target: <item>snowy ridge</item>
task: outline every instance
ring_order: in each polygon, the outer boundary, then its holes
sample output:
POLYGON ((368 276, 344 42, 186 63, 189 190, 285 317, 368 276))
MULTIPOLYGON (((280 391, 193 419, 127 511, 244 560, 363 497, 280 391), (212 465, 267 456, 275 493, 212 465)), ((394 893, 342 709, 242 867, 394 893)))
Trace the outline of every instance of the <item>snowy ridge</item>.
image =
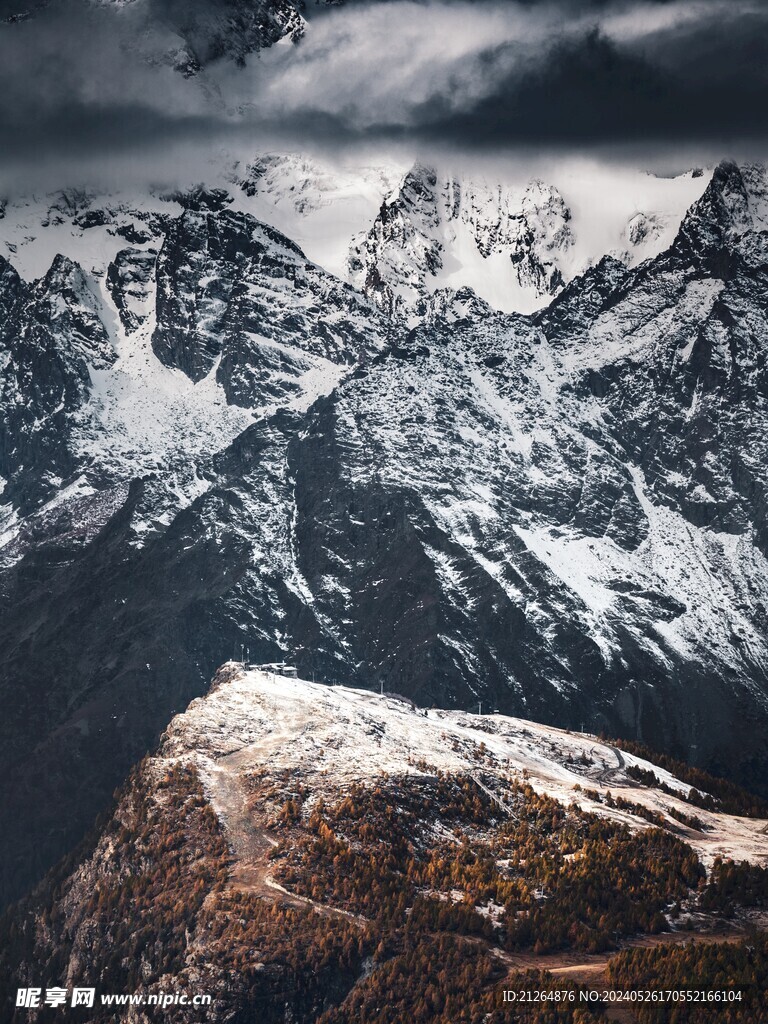
POLYGON ((613 181, 610 172, 593 167, 550 168, 553 180, 518 180, 500 168, 475 176, 462 170, 416 164, 412 167, 334 165, 320 158, 288 153, 267 153, 232 175, 242 194, 235 197, 236 205, 279 228, 299 243, 311 259, 373 295, 384 309, 405 302, 411 319, 421 319, 414 305, 442 288, 471 288, 495 309, 527 313, 543 307, 565 284, 608 253, 633 266, 659 253, 671 243, 687 207, 700 196, 707 182, 707 174, 690 172, 668 180, 640 174, 613 181))
POLYGON ((3 252, 25 281, 33 281, 46 273, 58 253, 81 265, 85 272, 101 278, 120 249, 132 246, 145 250, 160 243, 168 221, 181 213, 182 207, 172 195, 163 198, 150 192, 100 193, 96 190, 69 189, 47 194, 10 196, 5 206, 0 230, 3 252))
MULTIPOLYGON (((272 225, 295 241, 312 261, 336 276, 370 290, 376 281, 410 304, 442 288, 470 288, 496 309, 528 313, 543 307, 562 286, 608 253, 633 266, 662 251, 673 239, 686 208, 702 194, 708 175, 688 173, 669 180, 636 173, 626 179, 596 167, 551 168, 552 180, 510 181, 502 169, 476 176, 451 168, 405 167, 398 163, 344 164, 305 154, 272 152, 259 155, 246 165, 230 166, 226 156, 210 164, 205 186, 230 190, 231 207, 272 225), (397 224, 382 225, 383 210, 395 211, 397 224)), ((28 282, 44 274, 58 252, 100 277, 121 249, 130 246, 145 250, 159 246, 169 221, 180 213, 179 194, 125 192, 101 193, 94 189, 68 189, 48 195, 10 195, 5 202, 0 233, 8 258, 28 282)))
POLYGON ((345 792, 353 781, 372 783, 382 776, 433 774, 438 771, 498 778, 524 777, 536 791, 637 828, 648 828, 648 821, 628 811, 611 808, 584 794, 584 789, 623 798, 657 812, 709 863, 718 855, 768 864, 767 822, 695 809, 705 828, 700 833, 682 825, 673 812, 692 813, 684 798, 690 787, 654 764, 620 751, 592 735, 569 732, 517 718, 417 708, 399 698, 356 689, 317 684, 228 663, 209 694, 193 703, 167 727, 160 751, 160 760, 192 758, 197 764, 215 807, 226 821, 226 808, 216 807, 222 773, 244 777, 263 768, 275 773, 286 770, 312 790, 312 799, 345 792), (652 772, 680 797, 640 785, 625 773, 630 764, 652 772))
POLYGON ((414 165, 384 202, 370 230, 352 243, 349 261, 350 279, 389 310, 403 304, 415 320, 413 306, 437 289, 471 287, 481 299, 500 311, 530 313, 545 306, 568 282, 608 253, 631 267, 659 253, 672 241, 687 205, 701 194, 707 178, 689 173, 665 184, 649 176, 632 181, 631 191, 618 199, 608 182, 589 181, 589 175, 572 171, 556 175, 564 184, 557 185, 537 179, 515 185, 414 165), (635 195, 645 209, 626 205, 635 195))
POLYGON ((347 279, 350 241, 369 227, 374 220, 384 199, 396 188, 405 171, 397 165, 363 166, 332 165, 301 154, 267 153, 257 157, 243 169, 236 168, 232 174, 234 206, 270 224, 293 239, 312 260, 336 276, 347 279))

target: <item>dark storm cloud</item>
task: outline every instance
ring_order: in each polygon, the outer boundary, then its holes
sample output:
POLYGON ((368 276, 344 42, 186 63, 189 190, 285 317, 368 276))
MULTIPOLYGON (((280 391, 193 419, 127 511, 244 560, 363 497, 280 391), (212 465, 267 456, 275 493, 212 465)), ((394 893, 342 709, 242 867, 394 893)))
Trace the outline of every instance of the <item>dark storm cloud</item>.
POLYGON ((421 131, 434 137, 474 144, 497 144, 504 142, 554 143, 705 141, 724 143, 746 139, 765 139, 768 132, 768 16, 750 15, 724 32, 713 26, 652 40, 655 45, 638 48, 613 42, 594 27, 579 38, 552 46, 538 67, 522 73, 516 70, 500 76, 488 92, 461 110, 451 109, 444 96, 435 95, 421 105, 415 115, 421 131))
POLYGON ((209 138, 213 133, 225 138, 227 131, 215 118, 199 115, 167 116, 144 105, 115 105, 103 110, 77 102, 64 105, 59 109, 38 114, 33 118, 16 118, 11 114, 0 115, 0 135, 5 141, 3 148, 6 159, 54 156, 74 156, 85 151, 104 148, 117 154, 130 150, 140 143, 146 146, 166 144, 175 137, 192 140, 209 138))
MULTIPOLYGON (((185 78, 172 68, 184 46, 179 30, 179 0, 140 0, 121 8, 80 0, 58 0, 27 21, 0 26, 0 130, 5 160, 54 159, 57 154, 113 152, 242 137, 256 147, 267 135, 302 145, 307 139, 332 145, 379 138, 493 148, 521 144, 555 148, 637 143, 647 146, 703 142, 723 151, 745 139, 764 143, 768 129, 765 100, 768 95, 768 14, 763 5, 735 0, 518 0, 387 0, 313 9, 308 30, 299 44, 274 47, 248 59, 244 69, 227 60, 214 61, 197 78, 185 78)), ((217 31, 223 6, 210 0, 194 0, 195 38, 217 31)), ((15 7, 0 0, 0 13, 15 7)))
POLYGON ((498 75, 489 91, 463 109, 452 109, 444 96, 435 95, 421 105, 416 113, 422 131, 436 136, 462 140, 472 144, 506 141, 542 142, 557 140, 564 142, 591 141, 644 134, 656 135, 660 117, 676 84, 668 74, 641 55, 619 49, 595 27, 579 38, 554 45, 535 68, 515 70, 498 75))
POLYGON ((322 118, 323 130, 344 139, 356 135, 425 139, 456 145, 606 146, 612 143, 658 145, 702 143, 723 149, 743 141, 764 143, 768 132, 768 13, 762 4, 664 1, 638 3, 585 0, 570 3, 529 0, 526 4, 457 3, 365 5, 363 18, 356 11, 334 13, 334 31, 324 26, 314 39, 311 32, 291 65, 277 70, 275 115, 285 122, 295 118, 310 132, 315 117, 322 118), (386 10, 399 14, 388 20, 386 10))
POLYGON ((101 146, 122 147, 139 133, 150 138, 168 131, 187 131, 206 114, 200 105, 187 105, 171 78, 166 105, 157 102, 158 71, 141 61, 125 42, 132 23, 126 18, 117 33, 111 12, 97 9, 90 10, 72 1, 42 9, 37 18, 3 26, 0 31, 0 137, 4 159, 33 154, 58 153, 101 146))

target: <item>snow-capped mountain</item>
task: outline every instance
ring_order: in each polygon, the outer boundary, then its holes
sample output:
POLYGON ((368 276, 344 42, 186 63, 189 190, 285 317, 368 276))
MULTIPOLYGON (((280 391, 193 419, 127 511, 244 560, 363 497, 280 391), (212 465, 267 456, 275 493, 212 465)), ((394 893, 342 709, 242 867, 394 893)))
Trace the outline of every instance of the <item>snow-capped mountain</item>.
POLYGON ((519 183, 507 183, 416 163, 411 169, 392 167, 333 167, 318 160, 287 154, 271 154, 253 162, 235 180, 252 201, 252 211, 296 240, 317 263, 352 282, 387 312, 399 311, 413 323, 419 320, 418 306, 439 289, 470 287, 497 310, 529 313, 547 304, 570 280, 608 253, 633 266, 663 250, 673 239, 686 208, 702 193, 707 178, 695 171, 665 181, 650 175, 634 175, 616 197, 616 186, 582 168, 558 174, 559 186, 536 178, 519 183))
POLYGON ((553 171, 557 184, 534 178, 521 183, 416 165, 341 163, 294 153, 266 153, 245 164, 210 161, 208 183, 165 192, 99 194, 97 190, 69 189, 46 196, 10 196, 2 205, 2 238, 9 261, 27 281, 44 275, 56 253, 62 253, 98 276, 106 272, 122 246, 157 249, 180 210, 202 204, 249 215, 274 227, 298 245, 314 263, 366 293, 384 310, 401 309, 413 324, 419 320, 418 306, 440 289, 471 287, 479 297, 501 311, 529 313, 546 305, 566 283, 608 254, 633 267, 670 246, 686 210, 702 193, 708 178, 693 171, 668 180, 637 173, 615 183, 590 167, 553 171))
POLYGON ((396 163, 373 165, 333 165, 316 157, 292 153, 268 153, 259 156, 244 167, 236 166, 229 175, 235 204, 260 219, 272 224, 299 244, 311 259, 338 277, 348 280, 350 247, 357 236, 370 229, 384 200, 398 188, 406 171, 396 163))
MULTIPOLYGON (((379 778, 446 774, 483 776, 490 787, 514 776, 523 777, 533 789, 566 805, 574 800, 587 811, 640 830, 650 826, 639 807, 658 813, 674 829, 692 808, 688 800, 692 787, 658 766, 585 733, 573 733, 525 720, 498 715, 416 708, 398 695, 373 693, 348 687, 315 684, 258 667, 250 669, 233 662, 219 669, 210 694, 195 701, 169 724, 158 753, 163 760, 194 760, 215 812, 232 830, 241 823, 231 794, 264 768, 309 787, 315 801, 346 793, 356 783, 375 784, 379 778), (605 804, 607 793, 627 799, 626 809, 605 804), (658 788, 638 783, 639 771, 655 775, 658 788)), ((703 828, 686 832, 686 839, 708 865, 718 857, 765 863, 768 859, 768 837, 763 819, 742 818, 698 808, 703 828)))
MULTIPOLYGON (((160 1000, 147 1015, 147 994, 204 992, 212 997, 204 1016, 215 1024, 238 1019, 309 1024, 377 1018, 358 1012, 366 998, 376 1005, 378 983, 421 952, 434 957, 436 937, 441 939, 439 967, 405 972, 397 991, 399 1021, 427 989, 436 1003, 446 984, 433 975, 450 955, 480 979, 466 997, 464 979, 451 1004, 451 1020, 499 1005, 498 985, 532 983, 526 967, 567 972, 553 981, 562 991, 576 965, 590 966, 589 952, 623 946, 673 946, 724 939, 751 943, 747 971, 755 977, 755 938, 744 925, 760 921, 761 866, 768 858, 766 819, 743 816, 745 795, 732 786, 730 814, 714 794, 649 761, 595 738, 510 717, 418 708, 400 696, 286 678, 277 666, 251 667, 229 662, 216 673, 210 692, 172 720, 155 754, 143 760, 89 839, 0 921, 0 999, 29 984, 94 986, 97 996, 89 1020, 114 1020, 115 1007, 101 1000, 112 991, 126 994, 127 1022, 198 1020, 200 1006, 160 1000)), ((605 989, 602 960, 587 971, 586 990, 605 989)), ((751 1006, 761 998, 744 985, 751 1006)), ((538 973, 538 992, 551 981, 538 973)), ((724 959, 731 945, 714 950, 724 959)))
POLYGON ((55 255, 50 272, 29 286, 4 262, 3 288, 7 355, 4 379, 5 447, 0 473, 6 480, 5 501, 19 493, 28 511, 41 498, 54 494, 64 480, 81 479, 86 490, 119 484, 138 473, 173 467, 175 490, 199 490, 198 460, 222 449, 256 414, 270 406, 305 407, 337 381, 345 366, 382 345, 386 326, 366 298, 308 261, 295 244, 245 213, 228 210, 231 200, 225 192, 196 190, 133 208, 120 201, 97 206, 92 197, 63 194, 46 211, 30 235, 30 203, 21 205, 20 218, 8 233, 10 253, 28 273, 60 242, 83 259, 89 273, 68 257, 55 255))
POLYGON ((559 191, 536 180, 517 193, 507 189, 477 186, 455 179, 439 180, 435 170, 418 165, 407 173, 397 192, 384 202, 370 231, 352 247, 349 262, 351 279, 385 309, 393 311, 401 304, 412 306, 442 283, 471 285, 484 299, 503 295, 504 308, 517 307, 557 292, 564 282, 556 260, 566 259, 573 242, 569 222, 572 217, 559 191))
MULTIPOLYGON (((764 788, 767 768, 759 737, 766 720, 766 585, 765 170, 723 163, 708 185, 689 175, 683 187, 704 189, 663 251, 634 267, 605 255, 532 316, 501 312, 468 288, 441 289, 439 275, 415 295, 407 323, 311 259, 282 230, 333 210, 336 193, 326 177, 291 204, 270 161, 249 189, 212 187, 147 197, 85 197, 26 205, 9 197, 3 223, 9 259, 2 264, 2 467, 5 476, 0 625, 3 700, 14 711, 3 721, 2 763, 11 796, 2 809, 7 891, 17 891, 77 837, 123 774, 223 661, 245 644, 260 661, 293 654, 305 675, 404 693, 421 704, 465 709, 478 700, 536 720, 641 738, 764 788), (276 229, 252 212, 269 204, 285 218, 276 229)), ((479 214, 499 209, 463 185, 457 222, 487 249, 520 241, 510 219, 494 229, 479 214)), ((569 203, 570 255, 580 253, 579 202, 569 203)), ((406 268, 407 251, 432 252, 415 241, 386 264, 406 268)), ((375 189, 367 192, 344 208, 363 212, 375 189)))

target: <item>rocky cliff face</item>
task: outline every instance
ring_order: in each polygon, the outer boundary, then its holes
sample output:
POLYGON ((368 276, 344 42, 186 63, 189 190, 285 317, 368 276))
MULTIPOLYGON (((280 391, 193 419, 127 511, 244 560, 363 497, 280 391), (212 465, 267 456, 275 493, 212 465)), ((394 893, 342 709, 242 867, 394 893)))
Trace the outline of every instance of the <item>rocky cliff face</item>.
POLYGON ((158 256, 156 322, 152 338, 153 351, 164 364, 181 370, 194 381, 199 381, 216 366, 216 377, 231 403, 247 407, 259 406, 269 399, 284 400, 301 391, 300 378, 352 362, 381 347, 385 327, 373 308, 355 291, 308 262, 299 247, 273 229, 245 214, 226 211, 188 210, 171 227, 158 256))
POLYGON ((598 396, 610 419, 610 430, 642 468, 660 502, 681 512, 688 522, 728 536, 749 535, 765 553, 764 498, 755 460, 763 459, 766 426, 764 408, 766 380, 763 356, 765 308, 763 294, 766 269, 765 234, 766 199, 764 171, 725 164, 717 169, 711 186, 687 216, 672 248, 657 260, 612 283, 609 275, 599 302, 585 319, 565 295, 537 319, 543 330, 563 352, 576 373, 578 389, 598 396))
MULTIPOLYGON (((455 177, 441 178, 434 169, 417 165, 407 173, 398 189, 382 203, 378 216, 368 233, 352 246, 349 259, 350 278, 388 312, 411 305, 433 292, 440 283, 458 278, 465 284, 477 274, 478 278, 500 277, 500 291, 519 292, 534 305, 540 297, 555 294, 563 285, 563 274, 559 265, 573 242, 569 225, 571 213, 556 188, 534 180, 527 187, 515 190, 460 180, 455 177)), ((487 298, 488 281, 479 286, 487 298)))
POLYGON ((50 496, 73 472, 77 461, 67 439, 73 418, 87 401, 92 387, 89 368, 104 369, 112 364, 116 358, 103 317, 101 302, 79 265, 59 255, 44 278, 27 287, 4 260, 1 273, 4 342, 0 428, 0 475, 6 478, 9 496, 22 508, 33 506, 42 496, 50 496))
MULTIPOLYGON (((724 164, 686 217, 671 248, 633 270, 609 256, 565 286, 547 308, 531 316, 500 313, 467 289, 414 289, 411 326, 310 262, 292 241, 209 189, 142 218, 115 210, 112 224, 80 229, 83 237, 112 238, 108 267, 86 275, 65 259, 32 285, 3 265, 3 389, 18 399, 4 403, 5 508, 0 613, 3 701, 13 712, 2 722, 2 766, 10 795, 2 811, 6 891, 18 891, 78 835, 124 773, 223 660, 246 646, 259 661, 291 654, 306 676, 399 691, 428 706, 467 707, 478 701, 541 720, 640 738, 765 788, 766 650, 765 392, 765 171, 724 164), (124 244, 128 221, 143 240, 124 244)), ((512 237, 510 221, 488 231, 464 191, 461 205, 486 249, 512 237)), ((376 238, 405 237, 415 223, 404 199, 393 204, 376 238)), ((441 190, 428 174, 410 192, 411 211, 441 190)), ((404 253, 446 254, 415 241, 404 253)))

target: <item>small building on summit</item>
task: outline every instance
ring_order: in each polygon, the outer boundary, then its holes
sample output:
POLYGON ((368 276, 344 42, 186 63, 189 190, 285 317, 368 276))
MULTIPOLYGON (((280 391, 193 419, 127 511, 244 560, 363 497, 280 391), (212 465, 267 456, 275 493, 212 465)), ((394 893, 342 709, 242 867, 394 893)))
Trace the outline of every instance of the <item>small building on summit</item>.
POLYGON ((278 663, 254 664, 248 665, 248 668, 286 677, 291 678, 297 678, 297 668, 284 662, 278 663))

